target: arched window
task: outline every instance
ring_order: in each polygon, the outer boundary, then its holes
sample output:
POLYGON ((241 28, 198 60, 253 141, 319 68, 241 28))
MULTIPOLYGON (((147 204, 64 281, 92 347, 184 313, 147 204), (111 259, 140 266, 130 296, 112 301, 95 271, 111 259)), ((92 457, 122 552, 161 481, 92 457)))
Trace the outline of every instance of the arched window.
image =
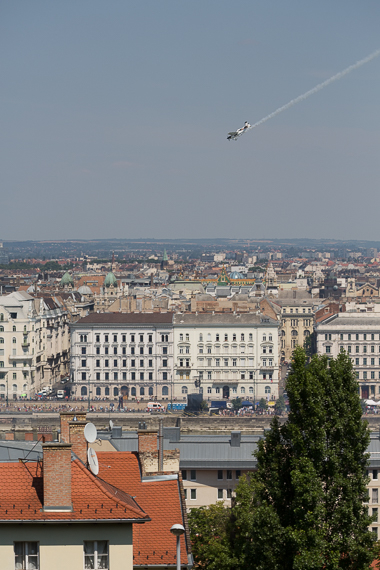
POLYGON ((26 392, 27 388, 27 384, 24 384, 23 387, 23 392, 26 392))
POLYGON ((96 396, 101 396, 101 389, 102 388, 98 387, 96 389, 96 396))
POLYGON ((4 315, 2 312, 0 315, 0 321, 4 321, 4 315))
POLYGON ((266 335, 263 335, 263 342, 267 341, 266 340, 266 335))
POLYGON ((86 386, 82 386, 81 389, 81 396, 87 396, 87 388, 86 386))
POLYGON ((162 396, 168 396, 168 386, 163 386, 162 389, 162 396))
POLYGON ((266 386, 265 389, 265 394, 270 394, 271 392, 271 388, 270 386, 266 386))
POLYGON ((4 384, 0 384, 0 392, 5 392, 5 386, 4 384))
POLYGON ((4 332, 4 327, 2 326, 0 326, 0 332, 4 332))
POLYGON ((241 394, 245 394, 245 387, 241 387, 241 394))
POLYGON ((17 392, 18 389, 17 384, 13 384, 12 388, 13 390, 13 392, 17 392))
POLYGON ((249 388, 249 393, 252 394, 254 393, 254 390, 252 386, 250 387, 249 388))
POLYGON ((17 340, 16 341, 16 337, 13 337, 12 339, 12 343, 15 344, 16 344, 17 340))
POLYGON ((144 396, 145 394, 145 392, 144 387, 140 387, 140 396, 144 396))
POLYGON ((118 388, 116 387, 114 387, 113 394, 114 396, 118 396, 119 392, 118 388))
POLYGON ((131 389, 131 395, 134 397, 136 397, 136 389, 137 388, 133 387, 131 389))
POLYGON ((0 337, 0 344, 4 344, 4 338, 2 337, 0 337))
POLYGON ((109 396, 109 387, 106 387, 105 390, 105 396, 109 396))
POLYGON ((182 386, 182 394, 186 394, 188 393, 188 389, 187 386, 182 386))
POLYGON ((149 396, 153 396, 153 387, 149 387, 149 396))
POLYGON ((12 329, 14 333, 15 331, 16 333, 16 327, 14 324, 12 329))
POLYGON ((304 332, 304 336, 310 336, 310 331, 309 330, 305 330, 304 332))
POLYGON ((292 330, 291 333, 292 336, 294 337, 298 336, 298 332, 296 330, 292 330))
POLYGON ((271 341, 272 341, 272 335, 269 335, 268 340, 271 341))

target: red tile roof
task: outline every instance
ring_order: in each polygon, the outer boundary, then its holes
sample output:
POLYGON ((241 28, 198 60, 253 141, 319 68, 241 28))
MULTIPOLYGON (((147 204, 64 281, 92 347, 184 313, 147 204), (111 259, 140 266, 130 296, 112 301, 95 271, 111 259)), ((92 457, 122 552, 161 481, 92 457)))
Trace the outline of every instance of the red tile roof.
POLYGON ((148 516, 125 490, 117 488, 111 484, 93 476, 91 472, 77 459, 71 462, 72 474, 72 496, 73 512, 43 512, 43 489, 42 462, 0 463, 0 522, 6 521, 35 522, 72 521, 131 520, 144 522, 150 520, 148 516))
MULTIPOLYGON (((178 523, 185 527, 182 513, 178 480, 156 481, 142 481, 138 459, 134 453, 126 452, 98 452, 99 468, 99 476, 116 487, 135 497, 141 508, 149 514, 151 520, 143 525, 135 525, 133 531, 133 541, 134 565, 140 565, 144 566, 161 564, 176 565, 176 539, 170 531, 172 525, 178 523)), ((181 564, 188 564, 186 549, 185 537, 181 535, 181 564)))

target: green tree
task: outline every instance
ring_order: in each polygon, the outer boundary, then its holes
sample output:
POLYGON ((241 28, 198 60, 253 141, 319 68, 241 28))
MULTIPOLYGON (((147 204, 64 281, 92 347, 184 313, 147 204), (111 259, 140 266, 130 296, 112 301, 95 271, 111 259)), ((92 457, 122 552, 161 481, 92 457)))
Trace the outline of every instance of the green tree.
MULTIPOLYGON (((261 541, 259 558, 253 539, 246 544, 250 558, 260 559, 259 563, 246 561, 245 568, 260 569, 266 567, 287 569, 334 570, 340 568, 360 570, 367 568, 373 558, 373 539, 367 527, 372 521, 364 504, 367 497, 366 483, 367 449, 369 442, 368 426, 362 420, 361 407, 351 361, 346 354, 341 354, 335 359, 328 360, 326 356, 313 356, 309 364, 304 350, 298 347, 293 354, 292 371, 287 383, 290 411, 287 422, 281 426, 275 417, 271 425, 271 429, 263 440, 259 441, 257 452, 257 470, 253 477, 255 509, 251 509, 255 521, 265 511, 261 519, 261 533, 266 539, 261 541), (280 546, 280 556, 273 559, 273 543, 280 546)), ((240 524, 239 536, 248 536, 250 531, 240 524)), ((237 502, 235 517, 239 521, 239 511, 237 502)))
POLYGON ((221 501, 208 507, 192 508, 188 516, 194 561, 194 568, 206 568, 209 570, 228 570, 236 568, 231 547, 229 531, 231 510, 225 507, 221 501))
POLYGON ((265 398, 261 398, 258 405, 258 408, 262 411, 266 410, 268 407, 267 402, 265 398))
POLYGON ((231 401, 234 410, 239 410, 242 406, 242 399, 239 397, 236 398, 231 401))
POLYGON ((281 394, 278 399, 277 399, 274 407, 277 413, 282 413, 284 412, 286 408, 285 401, 284 397, 281 394))

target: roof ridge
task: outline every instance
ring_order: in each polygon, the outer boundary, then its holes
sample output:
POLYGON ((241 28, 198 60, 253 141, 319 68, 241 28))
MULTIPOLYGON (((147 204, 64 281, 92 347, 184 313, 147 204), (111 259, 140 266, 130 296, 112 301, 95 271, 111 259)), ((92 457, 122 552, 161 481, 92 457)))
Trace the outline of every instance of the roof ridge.
POLYGON ((81 467, 80 468, 87 476, 108 498, 112 499, 115 503, 125 507, 137 514, 144 513, 145 517, 140 517, 149 519, 150 518, 140 506, 134 501, 133 497, 129 495, 120 489, 105 481, 104 480, 94 476, 85 466, 80 460, 76 459, 72 462, 81 467), (118 498, 109 491, 103 486, 103 483, 112 488, 116 490, 120 493, 130 498, 138 507, 138 508, 132 506, 120 498, 118 498))

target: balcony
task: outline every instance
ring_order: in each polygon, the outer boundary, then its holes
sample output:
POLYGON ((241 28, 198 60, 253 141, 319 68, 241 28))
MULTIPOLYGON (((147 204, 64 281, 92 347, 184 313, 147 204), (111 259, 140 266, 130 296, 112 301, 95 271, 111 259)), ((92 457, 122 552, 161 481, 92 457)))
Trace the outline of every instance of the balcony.
POLYGON ((13 355, 9 356, 9 361, 21 361, 32 360, 33 356, 34 355, 27 353, 29 354, 23 354, 13 355))
POLYGON ((272 365, 260 364, 260 370, 271 372, 273 372, 275 369, 276 368, 272 365))

